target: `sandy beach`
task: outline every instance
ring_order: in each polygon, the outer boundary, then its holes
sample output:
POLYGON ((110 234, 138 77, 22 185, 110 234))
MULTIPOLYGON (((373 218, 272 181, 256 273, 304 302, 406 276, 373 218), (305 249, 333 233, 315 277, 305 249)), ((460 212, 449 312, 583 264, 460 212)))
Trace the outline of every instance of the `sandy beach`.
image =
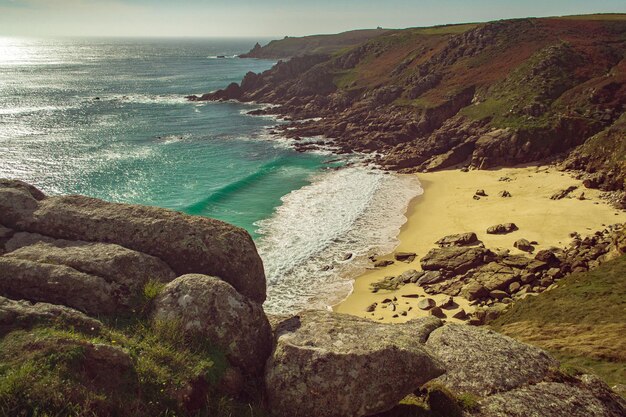
MULTIPOLYGON (((407 210, 407 219, 398 236, 399 244, 394 252, 377 257, 377 260, 394 260, 395 252, 414 252, 418 255, 412 263, 398 262, 383 268, 371 268, 355 279, 353 291, 347 298, 332 308, 337 312, 350 314, 384 322, 403 322, 430 314, 416 307, 419 299, 405 296, 417 294, 423 296, 425 292, 415 284, 408 284, 395 291, 382 290, 376 293, 371 292, 370 285, 388 276, 396 276, 410 269, 420 270, 419 259, 436 246, 434 242, 447 235, 466 232, 475 232, 486 247, 492 249, 508 249, 513 253, 522 253, 513 247, 515 241, 522 238, 537 242, 536 251, 550 247, 564 247, 570 243, 569 233, 577 232, 584 236, 601 229, 606 225, 626 222, 626 213, 615 209, 600 198, 601 191, 584 188, 581 182, 568 174, 546 166, 534 166, 464 172, 453 170, 417 174, 425 193, 414 199, 407 210), (487 228, 496 224, 514 222, 520 230, 504 235, 491 235, 486 233, 487 228), (397 297, 395 310, 378 308, 375 312, 366 312, 367 307, 376 302, 380 304, 384 299, 397 297), (559 200, 550 200, 552 194, 571 186, 579 187, 566 198, 559 200), (472 197, 478 189, 483 189, 488 195, 477 200, 472 197), (512 197, 500 197, 499 192, 507 190, 512 197), (584 192, 584 199, 578 198, 584 192)), ((457 307, 444 311, 450 321, 457 321, 451 317, 461 308, 468 312, 473 311, 467 300, 454 296, 457 307)), ((449 297, 444 293, 430 297, 438 302, 449 297)))

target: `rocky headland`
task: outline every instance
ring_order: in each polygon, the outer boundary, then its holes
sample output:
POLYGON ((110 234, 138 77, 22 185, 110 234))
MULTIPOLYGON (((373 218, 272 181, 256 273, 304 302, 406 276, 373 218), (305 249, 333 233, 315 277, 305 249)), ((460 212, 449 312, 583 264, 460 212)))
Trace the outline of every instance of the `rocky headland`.
MULTIPOLYGON (((384 31, 354 47, 319 53, 304 46, 304 55, 291 51, 292 38, 254 49, 250 56, 262 56, 263 50, 278 52, 284 44, 284 54, 293 57, 260 74, 248 73, 241 83, 201 96, 190 96, 189 100, 232 100, 273 104, 271 108, 251 112, 255 114, 271 113, 287 118, 290 122, 277 128, 278 133, 295 139, 318 138, 301 142, 299 149, 306 150, 321 146, 334 146, 339 153, 363 152, 375 154, 372 159, 385 167, 402 172, 430 171, 458 166, 483 169, 553 159, 560 161, 560 169, 577 169, 585 173, 589 186, 606 190, 623 190, 625 177, 624 152, 626 89, 625 45, 626 15, 591 15, 560 18, 522 19, 484 23, 384 31)), ((325 38, 326 49, 343 38, 325 38)), ((298 38, 306 46, 308 38, 298 38)))
MULTIPOLYGON (((573 302, 608 299, 611 287, 618 314, 626 237, 623 225, 604 221, 613 211, 591 211, 603 190, 617 207, 625 207, 626 17, 620 15, 516 20, 400 30, 360 31, 307 39, 289 38, 252 50, 246 57, 292 58, 261 74, 248 73, 241 83, 190 100, 229 100, 273 104, 252 114, 275 114, 288 119, 275 132, 298 140, 300 150, 331 146, 339 153, 366 152, 375 163, 403 173, 429 172, 458 167, 455 176, 524 163, 552 162, 551 170, 572 171, 589 193, 579 194, 580 185, 552 190, 543 200, 570 204, 579 199, 603 226, 594 230, 573 230, 566 247, 556 246, 550 234, 536 239, 527 224, 541 217, 527 217, 524 222, 483 215, 479 229, 449 230, 436 223, 437 236, 420 248, 408 247, 372 260, 377 279, 365 281, 367 293, 383 299, 358 308, 360 317, 329 311, 303 311, 286 317, 265 314, 266 283, 264 268, 251 237, 243 230, 213 219, 190 216, 159 208, 110 203, 82 196, 47 196, 34 186, 13 179, 0 182, 0 415, 197 416, 355 417, 362 416, 518 416, 617 417, 626 414, 626 401, 597 376, 564 367, 553 354, 483 326, 491 322, 496 329, 534 344, 534 334, 557 334, 558 322, 534 324, 524 306, 541 307, 542 315, 559 317, 572 288, 583 288, 573 302), (598 267, 613 269, 611 286, 589 281, 598 267)), ((517 201, 524 184, 519 176, 519 191, 503 175, 500 188, 474 187, 466 208, 491 213, 491 205, 517 201)), ((596 324, 606 332, 624 328, 591 314, 596 323, 585 323, 586 336, 596 324)), ((620 353, 611 352, 610 360, 621 361, 620 353)), ((555 350, 546 339, 537 344, 555 350)))
MULTIPOLYGON (((110 203, 81 196, 46 197, 39 189, 19 181, 1 180, 0 185, 0 369, 0 411, 6 415, 88 415, 111 416, 163 415, 390 416, 411 412, 434 416, 622 416, 626 409, 624 401, 596 376, 567 374, 547 352, 484 328, 443 322, 435 316, 393 325, 326 311, 305 311, 289 317, 268 317, 263 310, 266 280, 255 246, 245 231, 215 220, 184 215, 163 209, 110 203)), ((469 238, 447 238, 451 245, 473 240, 469 238)), ((437 254, 431 254, 429 264, 438 265, 437 254)), ((549 255, 535 262, 550 263, 549 255)), ((490 255, 482 249, 481 262, 490 255)), ((449 251, 457 248, 442 243, 449 251)))

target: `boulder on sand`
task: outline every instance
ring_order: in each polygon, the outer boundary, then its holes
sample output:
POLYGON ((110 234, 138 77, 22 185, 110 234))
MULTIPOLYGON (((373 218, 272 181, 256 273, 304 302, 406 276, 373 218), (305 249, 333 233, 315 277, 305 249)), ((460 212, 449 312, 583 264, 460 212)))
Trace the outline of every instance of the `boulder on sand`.
POLYGON ((488 262, 495 255, 487 249, 479 247, 447 247, 445 248, 433 249, 429 251, 425 257, 420 260, 421 265, 423 270, 427 271, 432 270, 439 270, 448 271, 455 274, 462 274, 473 268, 488 262))
POLYGON ((405 324, 397 325, 375 323, 369 320, 325 311, 306 311, 282 323, 276 330, 276 347, 266 366, 265 383, 270 409, 279 417, 305 416, 328 417, 346 417, 370 415, 390 409, 403 398, 426 382, 440 375, 442 371, 437 361, 431 358, 423 348, 422 343, 433 329, 441 325, 441 321, 433 318, 412 321, 405 324))
POLYGON ((217 278, 198 274, 182 275, 166 285, 154 303, 153 322, 155 326, 166 325, 179 325, 186 336, 193 338, 203 339, 223 350, 230 362, 247 374, 257 374, 261 372, 272 347, 272 330, 261 306, 241 295, 229 284, 217 278))
POLYGON ((487 233, 490 234, 507 234, 515 231, 519 229, 518 228, 514 223, 503 223, 505 224, 500 224, 492 226, 487 229, 487 233))
POLYGON ((160 208, 125 204, 115 204, 82 196, 45 197, 41 191, 20 181, 0 180, 0 223, 15 230, 41 234, 59 239, 78 240, 116 244, 160 258, 168 264, 176 274, 197 273, 217 276, 233 285, 239 292, 257 302, 264 302, 266 295, 266 282, 262 262, 248 233, 244 230, 217 220, 196 216, 190 216, 170 210, 160 208))
POLYGON ((472 232, 456 234, 446 236, 440 239, 435 243, 441 247, 456 246, 463 246, 478 243, 478 239, 476 233, 472 232))
POLYGON ((514 242, 514 247, 522 251, 527 252, 533 252, 535 248, 534 247, 527 239, 526 239, 521 238, 514 242))
POLYGON ((405 262, 408 263, 412 263, 416 256, 417 255, 413 252, 396 252, 394 256, 397 261, 405 262))

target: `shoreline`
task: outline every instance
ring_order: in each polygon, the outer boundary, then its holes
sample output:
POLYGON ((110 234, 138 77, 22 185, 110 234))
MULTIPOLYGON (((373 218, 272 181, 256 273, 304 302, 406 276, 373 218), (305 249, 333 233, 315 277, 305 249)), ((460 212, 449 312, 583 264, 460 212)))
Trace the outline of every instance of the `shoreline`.
POLYGON ((398 176, 364 165, 356 164, 314 174, 311 183, 284 196, 272 216, 258 223, 263 235, 256 244, 264 261, 268 284, 268 297, 264 307, 270 312, 278 314, 293 313, 309 308, 324 308, 340 301, 351 292, 352 283, 349 277, 360 274, 369 264, 369 257, 376 253, 391 251, 398 245, 397 234, 406 222, 405 211, 415 196, 423 192, 416 178, 408 175, 398 176))
MULTIPOLYGON (((435 241, 447 235, 474 231, 487 248, 494 250, 508 249, 512 255, 525 253, 513 247, 513 242, 522 238, 538 242, 534 253, 552 246, 565 247, 571 242, 570 233, 577 232, 585 236, 612 224, 626 222, 626 212, 615 209, 600 197, 601 191, 583 188, 582 181, 571 177, 570 173, 557 171, 554 166, 527 166, 463 172, 458 169, 416 174, 424 193, 411 200, 405 213, 406 221, 397 236, 398 244, 394 250, 375 259, 394 261, 392 265, 375 269, 372 263, 366 271, 352 278, 352 291, 340 302, 331 306, 333 311, 372 319, 377 321, 398 323, 429 315, 428 311, 419 310, 417 303, 427 293, 415 284, 407 284, 394 291, 382 290, 376 293, 371 292, 370 285, 389 276, 397 276, 410 269, 421 270, 419 259, 436 246, 435 241), (518 231, 504 235, 490 235, 485 233, 486 228, 495 224, 514 222, 520 227, 518 231), (365 311, 376 302, 380 307, 383 299, 397 297, 397 310, 389 311, 377 308, 373 311, 365 311), (569 197, 559 200, 550 200, 551 195, 570 186, 579 186, 569 197), (418 255, 412 262, 406 263, 395 260, 394 255, 399 252, 414 252, 418 255), (472 197, 477 189, 484 189, 488 196, 475 201, 472 197), (508 190, 513 196, 506 198, 498 196, 499 191, 508 190), (418 294, 420 299, 401 296, 418 294), (580 192, 584 192, 584 200, 579 200, 580 192)), ((463 308, 467 314, 474 309, 467 300, 454 296, 455 307, 444 311, 449 321, 459 321, 450 317, 463 308)), ((427 295, 438 303, 448 299, 448 294, 427 295)))

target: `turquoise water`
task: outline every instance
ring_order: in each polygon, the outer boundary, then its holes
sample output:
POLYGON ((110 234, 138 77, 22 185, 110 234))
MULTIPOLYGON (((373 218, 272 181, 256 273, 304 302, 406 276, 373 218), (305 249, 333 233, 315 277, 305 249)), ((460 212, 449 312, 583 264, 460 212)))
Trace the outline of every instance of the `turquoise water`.
POLYGON ((18 178, 36 185, 49 194, 79 193, 112 201, 153 205, 224 220, 245 228, 254 236, 268 279, 268 299, 264 307, 270 313, 292 313, 305 308, 322 308, 343 298, 351 289, 351 278, 369 264, 368 255, 390 251, 396 243, 395 237, 404 221, 404 211, 410 199, 422 192, 416 178, 387 174, 352 157, 352 165, 338 169, 326 161, 337 156, 294 152, 287 140, 270 136, 268 128, 279 122, 270 118, 249 116, 244 113, 258 107, 236 103, 192 103, 184 99, 185 95, 205 93, 239 80, 249 71, 260 72, 273 66, 273 61, 232 58, 236 54, 246 51, 258 40, 156 40, 134 39, 108 40, 33 40, 0 38, 0 177, 18 178))
POLYGON ((272 215, 284 195, 307 184, 310 175, 323 167, 324 156, 298 153, 269 137, 265 128, 276 124, 275 120, 244 115, 255 107, 234 103, 189 103, 183 96, 210 91, 240 80, 247 71, 259 72, 270 68, 275 62, 232 58, 237 54, 248 50, 258 40, 218 40, 214 39, 168 40, 123 39, 39 40, 0 38, 0 177, 18 178, 36 185, 51 194, 79 193, 112 201, 154 205, 221 219, 245 228, 257 238, 255 223, 272 215))

